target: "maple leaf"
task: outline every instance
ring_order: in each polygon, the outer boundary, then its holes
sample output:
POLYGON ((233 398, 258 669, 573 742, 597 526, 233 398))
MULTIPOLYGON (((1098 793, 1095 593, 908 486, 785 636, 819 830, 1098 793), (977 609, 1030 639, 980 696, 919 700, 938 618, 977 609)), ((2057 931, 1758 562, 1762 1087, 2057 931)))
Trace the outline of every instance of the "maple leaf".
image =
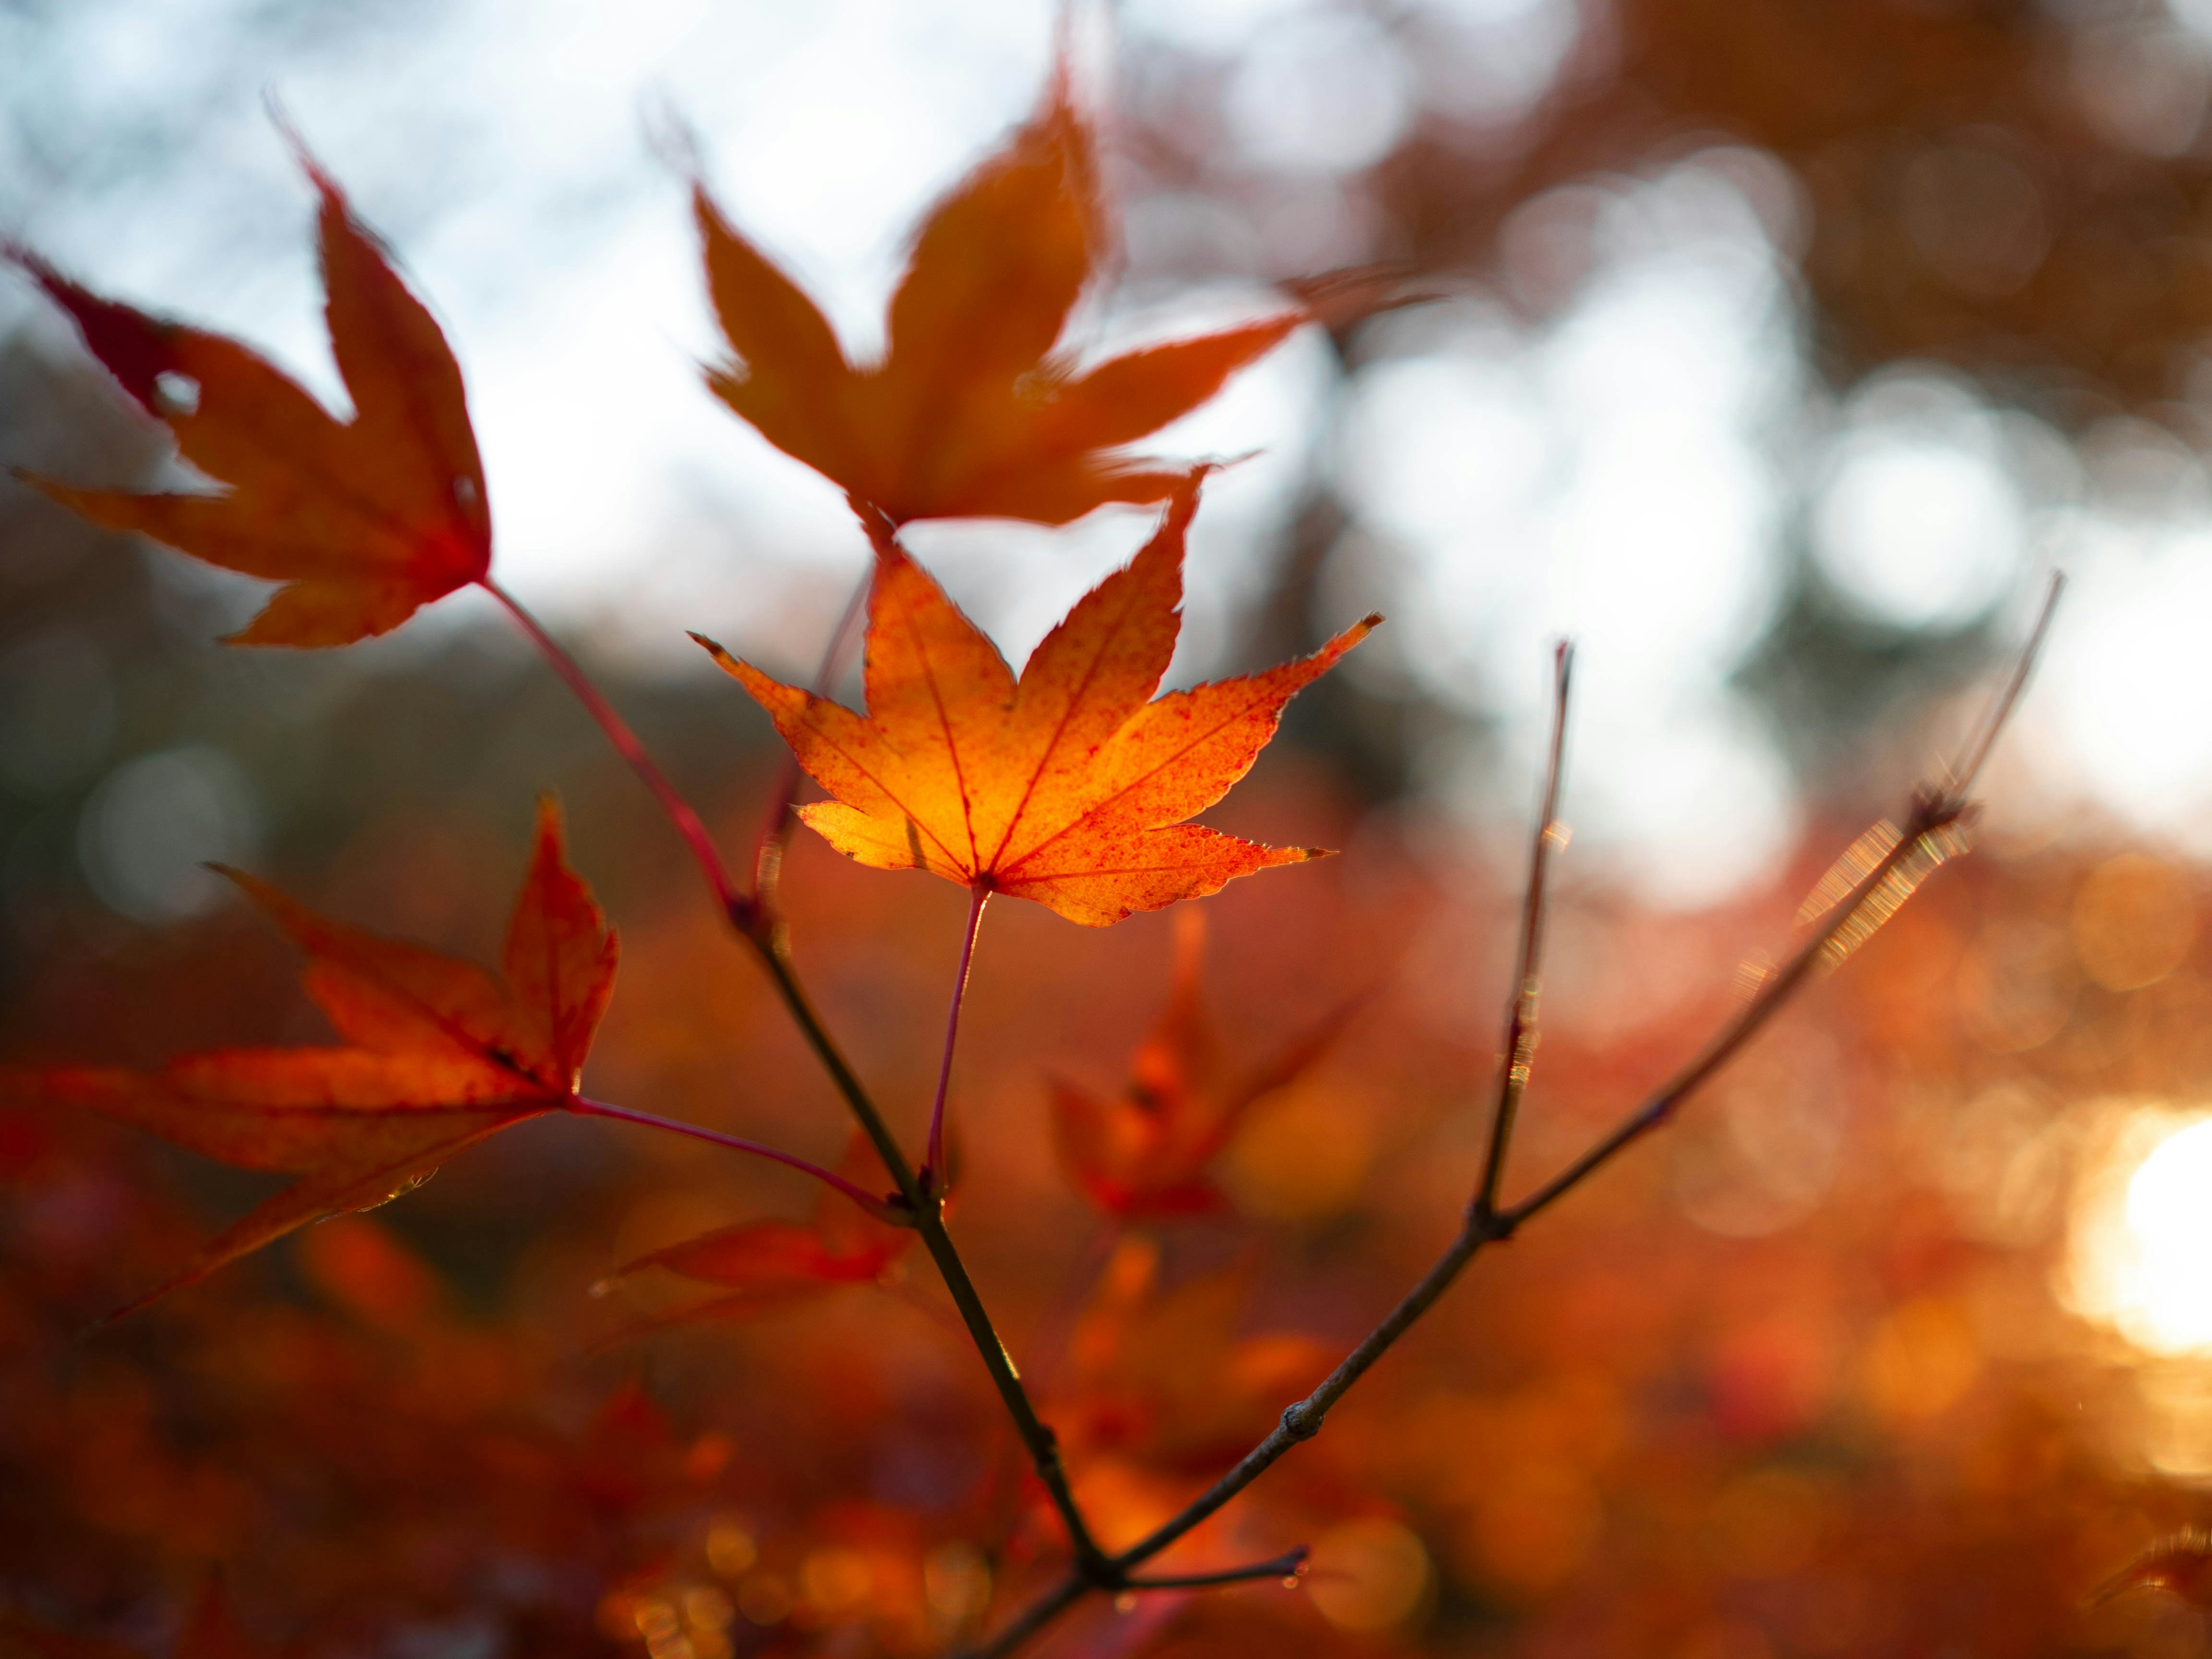
POLYGON ((292 380, 244 344, 96 296, 27 251, 3 247, 76 321, 88 347, 139 406, 169 426, 183 459, 225 488, 219 493, 139 494, 79 489, 39 477, 29 480, 56 501, 108 529, 137 532, 211 564, 285 584, 233 643, 335 647, 391 629, 422 605, 488 574, 492 537, 483 468, 467 412, 459 369, 439 326, 352 214, 340 188, 302 150, 301 158, 320 197, 319 238, 331 349, 353 405, 353 419, 341 422, 292 380))
POLYGON ((1209 400, 1231 374, 1273 347, 1306 318, 1301 309, 1229 330, 1132 351, 1083 371, 1054 349, 1073 305, 1096 273, 1105 237, 1093 138, 1073 106, 1063 64, 1036 115, 945 197, 921 225, 888 312, 886 356, 872 367, 853 364, 814 301, 723 216, 701 185, 694 191, 711 300, 735 360, 708 372, 711 389, 771 443, 822 473, 895 524, 921 518, 999 517, 1062 525, 1108 501, 1152 502, 1169 497, 1182 474, 1156 462, 1109 456, 1209 400))
POLYGON ((119 1312, 128 1312, 315 1219, 383 1203, 418 1184, 453 1156, 501 1129, 574 1101, 581 1066, 611 990, 617 944, 588 889, 565 861, 558 810, 549 799, 540 805, 534 849, 511 920, 500 975, 465 960, 325 920, 248 875, 226 872, 308 955, 306 988, 349 1047, 228 1049, 179 1057, 155 1073, 100 1067, 54 1067, 24 1080, 21 1091, 53 1103, 97 1110, 223 1163, 299 1177, 202 1247, 176 1273, 119 1312))
MULTIPOLYGON (((861 1209, 840 1191, 823 1189, 811 1224, 765 1220, 721 1228, 637 1257, 616 1269, 608 1284, 656 1267, 726 1293, 678 1310, 645 1328, 709 1318, 740 1317, 819 1296, 845 1286, 877 1283, 918 1237, 915 1231, 861 1209)), ((890 1178, 866 1137, 855 1133, 838 1173, 849 1182, 887 1188, 890 1178)))
POLYGON ((1190 908, 1176 913, 1173 980, 1169 1000, 1152 1033, 1133 1054, 1127 1091, 1106 1101, 1065 1079, 1050 1079, 1056 1143, 1064 1165, 1085 1195, 1111 1214, 1127 1219, 1206 1213, 1224 1208, 1225 1200, 1205 1168, 1230 1140, 1255 1103, 1295 1080, 1328 1048, 1364 998, 1346 1000, 1301 1032, 1263 1064, 1237 1076, 1224 1063, 1204 1005, 1200 981, 1206 934, 1204 912, 1190 908))
POLYGON ((804 769, 836 799, 800 808, 801 817, 841 853, 878 869, 926 869, 975 890, 1030 898, 1081 924, 1101 926, 1206 893, 1261 868, 1322 856, 1325 849, 1268 848, 1182 821, 1221 799, 1273 735, 1288 698, 1332 665, 1381 620, 1370 615, 1310 656, 1256 673, 1152 698, 1177 640, 1185 532, 1197 503, 1197 480, 1187 479, 1154 536, 1129 566, 1103 580, 1036 648, 1018 681, 993 644, 893 541, 880 550, 871 595, 864 676, 868 715, 773 679, 702 636, 694 635, 769 714, 804 769))

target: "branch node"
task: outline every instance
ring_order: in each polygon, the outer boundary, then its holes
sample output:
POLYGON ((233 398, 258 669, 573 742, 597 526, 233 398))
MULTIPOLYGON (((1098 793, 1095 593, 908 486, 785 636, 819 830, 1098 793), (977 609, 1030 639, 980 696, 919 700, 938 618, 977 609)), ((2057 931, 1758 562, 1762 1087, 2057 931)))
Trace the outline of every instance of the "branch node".
POLYGON ((1302 1401, 1286 1408, 1282 1413, 1279 1424, 1280 1431, 1295 1442, 1309 1440, 1319 1434, 1322 1425, 1322 1413, 1312 1409, 1310 1402, 1302 1401))
POLYGON ((1466 1231, 1478 1243, 1504 1243, 1511 1239, 1518 1227, 1518 1218, 1510 1211, 1501 1211, 1487 1196, 1479 1195, 1468 1206, 1465 1214, 1466 1231))

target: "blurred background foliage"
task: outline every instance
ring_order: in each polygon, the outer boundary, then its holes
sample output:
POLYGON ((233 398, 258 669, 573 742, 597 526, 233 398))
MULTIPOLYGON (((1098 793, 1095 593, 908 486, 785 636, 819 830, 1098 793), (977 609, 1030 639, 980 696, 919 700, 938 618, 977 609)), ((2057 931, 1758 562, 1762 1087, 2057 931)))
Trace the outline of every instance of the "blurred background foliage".
MULTIPOLYGON (((1124 270, 1087 341, 1250 307, 1268 284, 1351 272, 1325 320, 1163 447, 1262 455, 1219 480, 1196 544, 1185 678, 1273 659, 1373 604, 1393 626, 1291 720, 1219 820, 1269 840, 1339 846, 1329 865, 1242 884, 1209 904, 1208 991, 1224 1046, 1256 1060, 1349 993, 1376 994, 1340 1047, 1255 1110, 1222 1163, 1232 1212, 1109 1227, 1054 1161, 1050 1074, 1105 1091, 1168 983, 1159 917, 1077 935, 1043 915, 994 914, 981 959, 959 1096, 969 1182, 957 1224, 1018 1352, 1064 1427, 1087 1502, 1133 1536, 1263 1431, 1317 1355, 1356 1338, 1447 1234, 1475 1173, 1515 898, 1513 859, 1532 793, 1548 639, 1581 640, 1550 1023, 1516 1171, 1568 1158, 1729 1007, 1737 960, 1785 934, 1797 896, 1954 738, 2042 571, 2063 562, 2076 594, 2016 738, 1993 778, 1987 838, 1680 1126, 1474 1274, 1362 1396, 1191 1552, 1195 1565, 1316 1545, 1297 1595, 1267 1588, 1101 1611, 1060 1638, 1064 1653, 2182 1654, 2203 1650, 2194 1603, 2152 1590, 2088 1602, 2140 1548, 2203 1519, 2212 1469, 2212 971, 2200 940, 2212 846, 2212 14, 2198 0, 1127 0, 1103 76, 1124 270)), ((219 1571, 255 1649, 471 1658, 935 1651, 1042 1579, 1053 1557, 973 1361, 921 1280, 640 1337, 677 1289, 590 1290, 619 1261, 722 1221, 807 1212, 783 1176, 595 1126, 533 1126, 376 1214, 314 1231, 137 1321, 75 1334, 252 1194, 252 1182, 99 1126, 0 1112, 0 1651, 55 1630, 165 1651, 198 1587, 219 1571)), ((274 88, 448 319, 491 464, 503 568, 591 660, 728 847, 755 833, 776 760, 768 730, 676 632, 699 625, 787 667, 808 661, 866 555, 836 502, 726 419, 696 385, 710 349, 676 189, 646 137, 671 106, 692 124, 731 207, 830 295, 861 339, 899 256, 896 234, 1035 94, 1051 27, 1045 9, 0 4, 0 222, 100 286, 269 342, 319 386, 298 185, 259 100, 274 88)), ((825 1088, 632 782, 520 642, 464 599, 404 634, 343 654, 247 653, 212 644, 252 610, 247 585, 86 528, 0 479, 0 1042, 9 1060, 151 1061, 190 1047, 317 1036, 283 946, 200 868, 222 858, 270 874, 328 911, 487 956, 541 788, 625 937, 623 975, 592 1086, 604 1097, 836 1157, 842 1134, 825 1088)), ((871 876, 801 841, 786 881, 802 960, 868 1076, 909 1109, 924 1097, 959 906, 928 884, 871 876)), ((65 326, 0 283, 0 460, 102 483, 155 477, 168 464, 65 326)), ((914 539, 1017 652, 1136 536, 1109 513, 1058 540, 1002 526, 930 526, 914 539)))

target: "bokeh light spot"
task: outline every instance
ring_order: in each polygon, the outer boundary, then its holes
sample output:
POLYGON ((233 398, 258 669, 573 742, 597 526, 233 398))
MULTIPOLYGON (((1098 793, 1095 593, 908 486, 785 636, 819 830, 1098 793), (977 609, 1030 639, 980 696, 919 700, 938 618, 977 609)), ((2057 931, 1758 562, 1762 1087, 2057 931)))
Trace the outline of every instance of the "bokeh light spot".
POLYGON ((79 852, 86 874, 100 897, 118 912, 136 921, 158 924, 200 914, 218 903, 228 886, 206 864, 248 862, 258 850, 261 834, 252 786, 236 763, 219 750, 194 744, 140 757, 110 773, 87 803, 79 823, 79 852))
POLYGON ((1322 12, 1291 19, 1258 40, 1239 68, 1228 96, 1228 115, 1242 146, 1260 162, 1287 171, 1329 174, 1357 171, 1378 161, 1395 147, 1412 114, 1410 79, 1400 49, 1377 23, 1355 13, 1322 12))
POLYGON ((2093 981, 2108 989, 2125 991, 2154 983, 2180 966, 2195 939, 2196 927, 2193 885, 2177 868, 2143 854, 2128 854, 2107 860, 2088 874, 2075 897, 2072 920, 2073 941, 2083 969, 2093 981))
POLYGON ((1813 546, 1820 571, 1844 600, 1872 620, 1902 629, 1954 629, 1984 614, 2008 588, 2022 559, 2027 526, 2021 501, 1996 449, 1986 419, 1946 386, 1892 383, 1862 398, 1860 413, 1839 444, 1828 479, 1813 505, 1813 546))
POLYGON ((1314 1546, 1306 1583, 1314 1603, 1329 1621, 1342 1629, 1363 1632, 1382 1632, 1407 1622, 1419 1611, 1432 1589, 1433 1573, 1428 1553, 1419 1538, 1401 1523, 1378 1516, 1350 1521, 1324 1533, 1314 1546))

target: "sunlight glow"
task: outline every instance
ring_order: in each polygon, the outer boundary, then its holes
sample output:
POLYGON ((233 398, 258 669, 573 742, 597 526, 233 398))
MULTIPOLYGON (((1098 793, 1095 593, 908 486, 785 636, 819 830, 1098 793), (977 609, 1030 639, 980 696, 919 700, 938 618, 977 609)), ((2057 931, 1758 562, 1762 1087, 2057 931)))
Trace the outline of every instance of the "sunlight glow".
POLYGON ((2212 1120, 2185 1128, 2160 1144, 2138 1169, 2127 1187, 2126 1223, 2140 1249, 2140 1259, 2128 1287, 2157 1346, 2174 1349, 2212 1346, 2212 1208, 2203 1200, 2212 1187, 2212 1120))
POLYGON ((1757 206, 1722 168, 1693 159, 1656 178, 1618 189, 1591 216, 1592 270, 1557 317, 1531 327, 1500 305, 1473 297, 1378 325, 1382 352, 1353 379, 1334 454, 1340 483, 1361 528, 1380 549, 1375 591, 1358 597, 1391 615, 1410 674, 1444 700, 1499 717, 1515 744, 1540 740, 1542 720, 1529 716, 1553 640, 1569 634, 1583 651, 1575 744, 1584 844, 1656 902, 1685 907, 1713 902, 1765 877, 1794 835, 1793 788, 1771 737, 1725 688, 1727 677, 1773 615, 1778 574, 1769 553, 1780 510, 1772 418, 1793 390, 1792 313, 1757 206))
POLYGON ((2115 1328, 2137 1347, 2159 1355, 2212 1350, 2212 1117, 2145 1108, 2124 1118, 2106 1154, 2077 1190, 2070 1257, 2061 1293, 2075 1312, 2115 1328))

